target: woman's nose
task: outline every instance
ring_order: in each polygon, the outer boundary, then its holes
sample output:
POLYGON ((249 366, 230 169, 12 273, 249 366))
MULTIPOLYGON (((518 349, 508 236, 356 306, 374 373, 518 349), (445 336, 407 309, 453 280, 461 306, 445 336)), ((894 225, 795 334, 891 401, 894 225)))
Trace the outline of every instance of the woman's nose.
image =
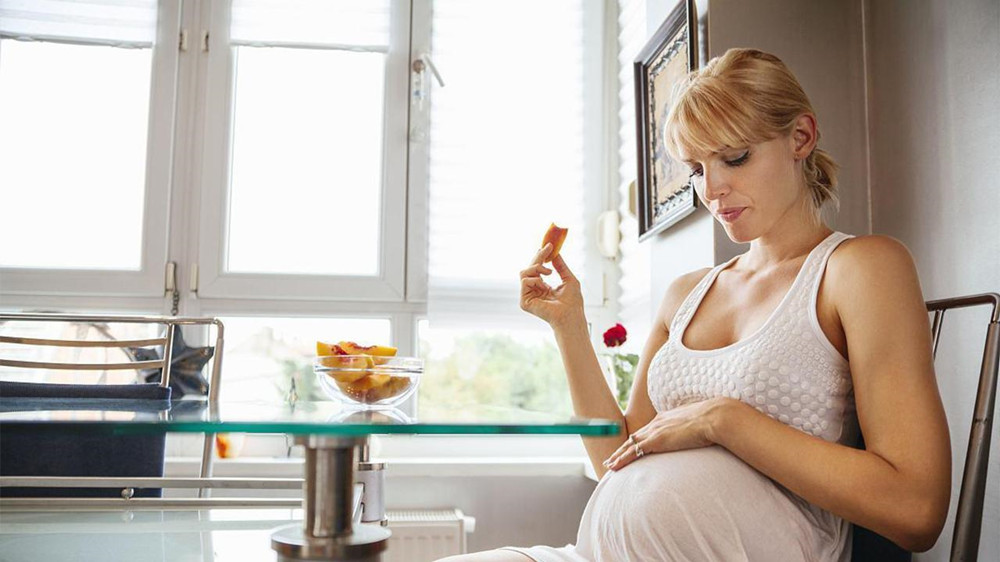
POLYGON ((725 175, 705 169, 701 180, 703 184, 703 195, 706 200, 714 200, 724 195, 728 192, 729 188, 725 175))

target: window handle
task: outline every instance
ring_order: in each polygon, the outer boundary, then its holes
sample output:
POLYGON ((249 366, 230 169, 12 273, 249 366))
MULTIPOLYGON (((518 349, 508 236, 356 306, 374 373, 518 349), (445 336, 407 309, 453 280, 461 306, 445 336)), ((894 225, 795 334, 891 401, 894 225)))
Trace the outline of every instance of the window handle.
POLYGON ((427 95, 427 89, 425 86, 425 79, 426 71, 428 67, 440 86, 444 88, 444 82, 439 72, 428 54, 423 54, 414 59, 411 65, 412 75, 412 82, 411 89, 413 101, 421 112, 424 108, 424 101, 427 95))
POLYGON ((417 60, 426 64, 430 69, 435 78, 440 86, 444 88, 445 84, 438 70, 434 64, 429 54, 425 54, 420 57, 417 60))

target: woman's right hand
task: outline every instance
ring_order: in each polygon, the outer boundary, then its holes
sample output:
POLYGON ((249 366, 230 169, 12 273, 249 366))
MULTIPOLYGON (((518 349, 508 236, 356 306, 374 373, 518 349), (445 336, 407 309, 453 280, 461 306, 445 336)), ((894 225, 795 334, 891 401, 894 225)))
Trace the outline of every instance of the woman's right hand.
POLYGON ((553 289, 541 278, 542 274, 551 275, 552 271, 543 264, 552 250, 552 243, 548 243, 535 254, 530 266, 520 272, 521 284, 520 306, 523 310, 542 319, 555 329, 580 321, 585 321, 582 293, 580 283, 567 266, 561 255, 557 255, 552 261, 552 265, 560 278, 561 284, 553 289))

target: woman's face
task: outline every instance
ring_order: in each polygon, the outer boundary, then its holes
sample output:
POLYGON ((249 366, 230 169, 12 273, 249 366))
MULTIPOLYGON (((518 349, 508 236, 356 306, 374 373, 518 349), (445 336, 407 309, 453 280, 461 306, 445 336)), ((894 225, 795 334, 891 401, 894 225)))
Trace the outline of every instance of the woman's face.
POLYGON ((804 210, 803 199, 807 194, 801 168, 796 160, 796 145, 792 135, 782 135, 774 139, 743 147, 729 148, 704 156, 689 156, 680 148, 680 157, 689 166, 696 191, 701 201, 724 227, 733 242, 745 243, 764 235, 783 219, 804 210))

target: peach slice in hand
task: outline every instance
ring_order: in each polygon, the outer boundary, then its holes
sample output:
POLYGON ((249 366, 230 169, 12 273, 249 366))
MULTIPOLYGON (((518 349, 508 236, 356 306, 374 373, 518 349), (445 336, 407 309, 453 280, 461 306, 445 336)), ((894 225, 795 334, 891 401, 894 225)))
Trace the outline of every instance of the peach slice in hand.
POLYGON ((559 253, 568 233, 568 229, 559 227, 553 223, 552 223, 545 234, 542 243, 542 248, 548 243, 552 243, 552 250, 545 262, 551 262, 559 253))

